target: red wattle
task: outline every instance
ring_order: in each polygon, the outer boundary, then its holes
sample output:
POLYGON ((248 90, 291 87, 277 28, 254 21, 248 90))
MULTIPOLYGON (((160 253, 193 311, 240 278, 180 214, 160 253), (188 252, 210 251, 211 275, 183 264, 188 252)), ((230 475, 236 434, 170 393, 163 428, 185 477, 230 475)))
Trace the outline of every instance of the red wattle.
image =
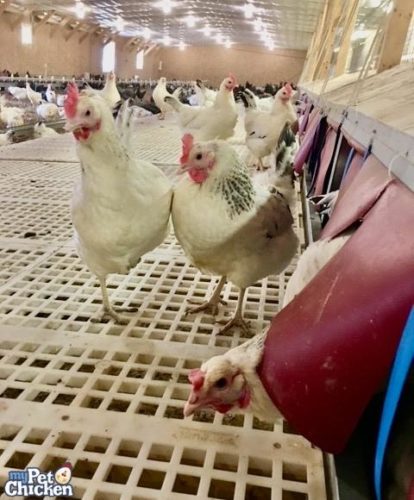
POLYGON ((188 172, 190 177, 193 182, 200 184, 204 182, 207 179, 208 175, 207 171, 203 169, 193 168, 191 168, 188 172))

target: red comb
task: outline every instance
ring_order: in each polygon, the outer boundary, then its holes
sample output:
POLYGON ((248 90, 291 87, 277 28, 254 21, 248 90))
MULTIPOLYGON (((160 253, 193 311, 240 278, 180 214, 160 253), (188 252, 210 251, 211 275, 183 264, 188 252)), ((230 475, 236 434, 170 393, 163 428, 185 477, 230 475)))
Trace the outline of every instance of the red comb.
POLYGON ((73 118, 76 114, 77 106, 79 99, 79 92, 77 87, 75 83, 70 82, 68 85, 67 94, 64 104, 65 115, 69 118, 73 118))
POLYGON ((188 378, 193 387, 194 390, 197 391, 201 389, 204 383, 204 376, 203 372, 199 369, 194 369, 190 371, 188 378))
POLYGON ((293 93, 293 89, 291 85, 289 84, 291 83, 286 83, 285 86, 285 88, 289 94, 292 94, 293 93))
POLYGON ((234 84, 235 87, 239 85, 238 84, 236 76, 232 73, 230 72, 229 74, 229 78, 233 80, 234 84))
POLYGON ((192 135, 187 133, 182 138, 182 155, 180 159, 180 163, 181 165, 185 165, 188 161, 189 155, 194 143, 194 139, 192 135))

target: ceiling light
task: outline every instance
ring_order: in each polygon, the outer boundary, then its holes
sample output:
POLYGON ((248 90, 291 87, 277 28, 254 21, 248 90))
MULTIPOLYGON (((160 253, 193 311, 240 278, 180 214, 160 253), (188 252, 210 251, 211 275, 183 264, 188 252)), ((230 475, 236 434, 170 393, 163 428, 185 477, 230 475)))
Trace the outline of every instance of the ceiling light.
POLYGON ((272 40, 268 40, 266 43, 266 45, 267 49, 271 51, 275 49, 275 45, 273 41, 272 40))
POLYGON ((182 41, 180 41, 179 45, 179 49, 180 51, 184 51, 186 47, 186 44, 182 41))
POLYGON ((232 43, 228 38, 225 43, 225 48, 230 49, 232 45, 232 43))
POLYGON ((247 19, 249 19, 253 17, 255 9, 253 4, 251 3, 246 3, 243 8, 244 10, 244 14, 247 19))
POLYGON ((206 37, 210 37, 211 35, 211 29, 209 25, 207 25, 203 28, 203 32, 206 37))
POLYGON ((124 31, 125 27, 125 22, 119 15, 116 20, 115 25, 117 31, 120 32, 124 31))
POLYGON ((217 34, 215 38, 217 43, 220 44, 224 43, 223 42, 223 36, 221 34, 217 34))
POLYGON ((151 37, 151 30, 147 27, 145 28, 144 28, 142 33, 145 40, 149 40, 151 37))
POLYGON ((155 4, 157 7, 163 10, 164 14, 170 14, 175 4, 176 3, 171 0, 161 0, 155 4))
POLYGON ((84 19, 87 11, 85 4, 81 1, 77 1, 75 5, 75 12, 76 16, 80 19, 84 19))
POLYGON ((167 46, 169 46, 171 43, 171 38, 167 35, 166 34, 163 38, 163 44, 167 46))
POLYGON ((196 23, 196 19, 193 14, 189 14, 186 19, 186 23, 189 28, 193 28, 194 27, 196 23))

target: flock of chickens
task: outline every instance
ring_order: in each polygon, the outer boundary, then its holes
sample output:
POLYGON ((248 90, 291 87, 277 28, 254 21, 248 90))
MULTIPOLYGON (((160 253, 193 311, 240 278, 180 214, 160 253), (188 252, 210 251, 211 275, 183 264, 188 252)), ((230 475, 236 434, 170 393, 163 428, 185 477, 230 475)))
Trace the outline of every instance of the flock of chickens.
MULTIPOLYGON (((270 153, 277 153, 277 167, 265 180, 257 181, 263 173, 252 177, 246 163, 237 153, 231 141, 239 114, 233 92, 238 83, 233 74, 224 79, 217 92, 204 94, 204 105, 192 106, 181 103, 178 97, 167 92, 164 79, 160 80, 153 97, 163 114, 174 111, 183 132, 179 172, 183 177, 176 186, 155 166, 136 157, 132 145, 137 132, 134 107, 125 102, 119 107, 117 92, 98 92, 87 89, 80 92, 74 83, 69 84, 64 106, 67 122, 66 129, 74 134, 81 167, 81 176, 75 188, 72 203, 72 213, 76 245, 79 255, 100 282, 103 300, 103 313, 93 321, 102 321, 105 317, 121 324, 128 322, 120 314, 124 311, 111 305, 106 286, 107 275, 114 273, 126 274, 137 264, 143 255, 160 245, 169 233, 171 220, 177 238, 190 262, 202 272, 220 277, 215 291, 205 302, 187 310, 189 314, 204 311, 213 315, 218 314, 223 286, 228 280, 239 288, 239 300, 234 316, 223 324, 222 333, 236 326, 245 330, 249 328, 243 317, 243 303, 246 289, 259 280, 284 270, 297 252, 298 240, 294 230, 288 195, 279 191, 277 182, 282 182, 282 188, 293 190, 291 163, 296 144, 294 129, 297 118, 292 102, 292 89, 288 84, 273 98, 263 102, 247 91, 243 93, 246 144, 262 169, 262 159, 270 153)), ((197 408, 210 407, 222 412, 240 408, 251 410, 258 416, 269 421, 279 417, 279 412, 269 398, 256 372, 261 357, 265 334, 259 334, 241 346, 206 361, 200 368, 190 373, 192 391, 185 407, 185 415, 191 415, 197 408)), ((316 242, 304 252, 286 290, 285 304, 291 300, 347 241, 349 235, 329 241, 316 242)))

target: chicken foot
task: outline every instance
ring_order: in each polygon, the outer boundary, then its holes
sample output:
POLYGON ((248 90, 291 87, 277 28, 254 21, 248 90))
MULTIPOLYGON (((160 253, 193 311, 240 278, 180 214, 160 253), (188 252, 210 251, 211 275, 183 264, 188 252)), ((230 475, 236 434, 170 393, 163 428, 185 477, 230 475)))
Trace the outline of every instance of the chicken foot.
POLYGON ((123 308, 119 307, 113 307, 110 303, 106 286, 106 282, 105 278, 99 278, 100 285, 102 293, 103 303, 103 313, 96 318, 92 318, 91 321, 95 323, 101 322, 107 318, 112 319, 117 324, 124 325, 128 324, 128 320, 122 318, 118 313, 126 312, 127 313, 133 313, 138 311, 138 308, 132 307, 127 307, 123 308))
POLYGON ((219 330, 218 334, 222 334, 226 332, 235 326, 240 327, 244 332, 249 333, 250 331, 249 324, 243 318, 243 305, 244 297, 246 289, 242 288, 244 289, 240 289, 237 307, 234 316, 228 321, 225 319, 217 321, 218 325, 219 323, 225 326, 220 330, 219 330))
POLYGON ((264 171, 270 168, 269 166, 265 166, 261 158, 259 158, 257 168, 256 166, 256 171, 264 171))
MULTIPOLYGON (((191 314, 203 311, 208 311, 211 315, 216 316, 219 311, 219 304, 227 305, 225 301, 221 299, 221 292, 226 282, 226 278, 224 275, 220 280, 213 294, 209 300, 200 304, 193 308, 186 308, 185 315, 191 314)), ((198 304, 190 300, 187 301, 191 304, 198 304)))

